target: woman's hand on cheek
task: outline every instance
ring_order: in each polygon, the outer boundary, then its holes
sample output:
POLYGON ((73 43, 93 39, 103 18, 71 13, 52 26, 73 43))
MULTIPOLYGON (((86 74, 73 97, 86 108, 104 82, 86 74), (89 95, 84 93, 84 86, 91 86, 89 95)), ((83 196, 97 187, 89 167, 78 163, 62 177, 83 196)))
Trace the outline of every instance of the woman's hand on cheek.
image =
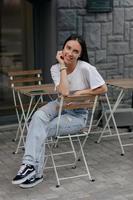
POLYGON ((56 58, 57 60, 60 64, 64 64, 64 57, 63 59, 64 55, 63 57, 63 51, 57 51, 56 58))

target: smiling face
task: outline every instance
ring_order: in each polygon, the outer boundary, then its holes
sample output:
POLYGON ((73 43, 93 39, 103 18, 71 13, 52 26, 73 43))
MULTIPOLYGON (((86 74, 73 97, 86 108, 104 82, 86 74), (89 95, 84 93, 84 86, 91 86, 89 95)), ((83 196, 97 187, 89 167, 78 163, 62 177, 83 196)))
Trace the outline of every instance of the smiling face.
POLYGON ((65 45, 63 51, 63 56, 65 64, 69 66, 70 65, 74 65, 78 62, 77 61, 81 54, 82 49, 81 46, 77 40, 69 40, 65 45))

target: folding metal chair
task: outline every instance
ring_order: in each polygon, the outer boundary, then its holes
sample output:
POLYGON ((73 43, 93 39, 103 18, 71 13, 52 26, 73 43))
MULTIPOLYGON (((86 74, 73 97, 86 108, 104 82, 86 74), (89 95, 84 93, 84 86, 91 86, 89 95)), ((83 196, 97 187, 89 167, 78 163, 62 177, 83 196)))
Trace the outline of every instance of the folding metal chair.
MULTIPOLYGON (((22 87, 25 88, 28 86, 32 86, 41 85, 42 83, 42 71, 39 69, 36 69, 32 70, 16 70, 8 72, 8 74, 10 81, 11 86, 13 95, 13 99, 16 113, 18 121, 18 127, 17 132, 15 137, 16 138, 12 140, 15 141, 18 139, 18 136, 19 138, 17 147, 15 152, 12 153, 17 153, 19 148, 21 148, 21 142, 23 143, 22 148, 24 145, 24 138, 23 136, 24 130, 25 128, 29 129, 28 128, 27 124, 25 122, 25 118, 26 118, 25 114, 25 110, 21 110, 20 103, 18 100, 18 95, 16 91, 16 87, 18 90, 22 87), (23 125, 22 127, 22 123, 23 125), (20 138, 19 136, 20 135, 20 138)), ((29 113, 32 105, 33 105, 32 110, 33 113, 39 103, 37 102, 34 103, 36 104, 32 104, 33 102, 33 98, 32 100, 31 98, 30 103, 25 103, 23 106, 23 108, 27 110, 28 108, 28 115, 29 113)), ((39 100, 39 101, 43 102, 43 100, 42 95, 39 100)))
MULTIPOLYGON (((62 180, 70 179, 72 178, 85 177, 85 176, 89 178, 89 180, 94 181, 91 176, 90 172, 86 159, 84 151, 84 147, 91 130, 92 127, 94 114, 98 100, 98 96, 92 96, 88 95, 76 96, 72 95, 74 96, 60 97, 60 102, 58 116, 57 126, 56 135, 53 139, 52 141, 47 140, 48 147, 50 154, 46 156, 45 165, 45 169, 50 168, 54 168, 54 170, 56 177, 57 183, 56 187, 59 187, 62 180), (61 114, 64 109, 70 109, 68 110, 77 109, 81 109, 79 108, 83 108, 88 110, 88 112, 91 111, 91 116, 89 120, 89 124, 88 131, 82 132, 84 131, 80 130, 78 131, 80 132, 73 134, 60 135, 60 124, 61 114), (73 169, 76 168, 77 163, 80 159, 80 157, 82 157, 85 168, 85 172, 77 175, 75 175, 64 177, 59 176, 59 169, 62 167, 72 166, 73 169), (62 149, 61 152, 54 153, 56 152, 56 149, 57 141, 59 145, 62 140, 66 143, 64 144, 67 145, 66 139, 68 139, 71 149, 64 152, 62 149), (65 155, 72 155, 72 153, 74 158, 74 162, 70 163, 66 163, 60 164, 56 163, 59 162, 56 160, 57 156, 63 156, 63 159, 65 155), (46 164, 49 156, 51 157, 52 161, 52 167, 47 167, 47 165, 46 164)), ((86 124, 88 124, 87 121, 88 121, 86 118, 86 124)))

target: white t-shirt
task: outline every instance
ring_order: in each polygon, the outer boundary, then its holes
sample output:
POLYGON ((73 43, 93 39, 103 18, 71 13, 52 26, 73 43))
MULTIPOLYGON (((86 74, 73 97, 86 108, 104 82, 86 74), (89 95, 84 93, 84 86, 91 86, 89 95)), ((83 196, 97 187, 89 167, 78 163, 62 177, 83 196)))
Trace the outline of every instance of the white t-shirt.
MULTIPOLYGON (((93 66, 86 62, 79 60, 78 59, 77 65, 72 73, 68 74, 67 77, 68 77, 69 89, 71 92, 74 91, 86 89, 94 89, 103 85, 105 82, 99 73, 94 66, 93 66)), ((58 63, 51 67, 51 75, 54 82, 55 86, 58 86, 60 82, 60 64, 58 63)))

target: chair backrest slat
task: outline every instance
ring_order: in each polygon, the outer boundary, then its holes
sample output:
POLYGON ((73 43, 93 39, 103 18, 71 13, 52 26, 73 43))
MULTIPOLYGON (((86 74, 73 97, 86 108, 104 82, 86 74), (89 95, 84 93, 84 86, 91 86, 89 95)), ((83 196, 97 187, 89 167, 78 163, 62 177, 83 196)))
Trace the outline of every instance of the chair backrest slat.
POLYGON ((89 108, 93 108, 93 103, 83 103, 77 104, 79 103, 72 103, 74 104, 69 104, 63 105, 63 109, 71 110, 74 109, 78 109, 82 108, 86 109, 89 108))
POLYGON ((14 84, 17 83, 28 83, 35 82, 42 81, 42 77, 28 77, 26 78, 20 78, 14 79, 10 81, 12 85, 13 82, 14 84))
POLYGON ((64 97, 64 103, 63 108, 66 109, 66 108, 69 109, 86 108, 92 108, 95 100, 95 95, 73 95, 75 96, 70 96, 64 97))
POLYGON ((43 79, 42 77, 42 73, 41 69, 36 69, 32 70, 18 70, 10 71, 9 70, 8 75, 10 79, 10 83, 12 88, 14 87, 26 85, 38 85, 38 84, 40 85, 41 84, 43 79))
POLYGON ((67 96, 63 98, 63 105, 62 109, 69 109, 67 110, 82 108, 86 108, 90 109, 93 108, 96 96, 94 95, 71 95, 72 96, 67 96))
POLYGON ((31 75, 38 74, 42 74, 42 73, 41 69, 36 69, 32 70, 17 70, 9 71, 8 74, 10 76, 18 76, 23 75, 21 76, 26 75, 31 75))

